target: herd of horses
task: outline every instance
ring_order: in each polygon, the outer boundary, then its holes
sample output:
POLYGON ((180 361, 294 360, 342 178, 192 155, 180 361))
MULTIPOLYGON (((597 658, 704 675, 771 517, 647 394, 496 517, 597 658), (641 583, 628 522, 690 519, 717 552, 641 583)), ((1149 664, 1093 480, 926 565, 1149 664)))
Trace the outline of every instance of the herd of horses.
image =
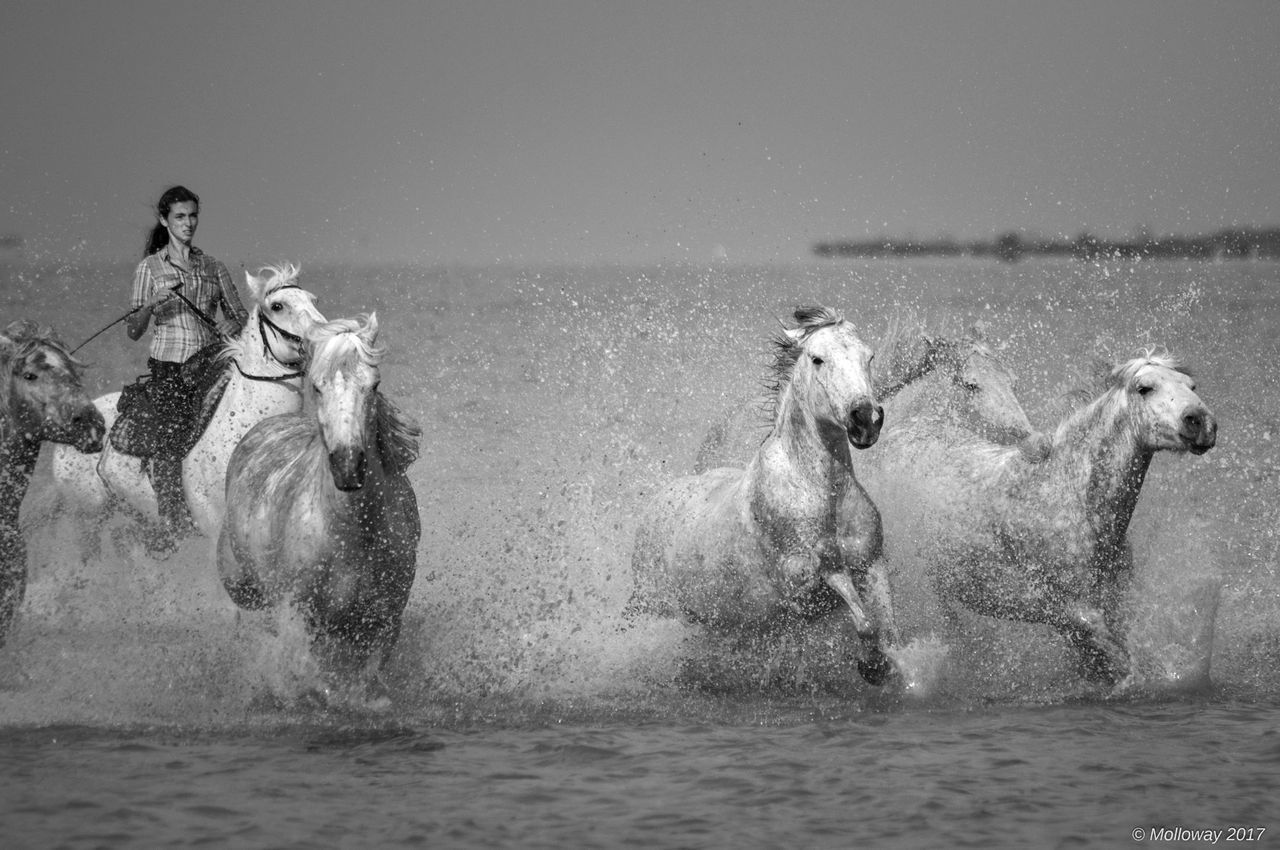
MULTIPOLYGON (((919 482, 942 533, 929 549, 929 576, 940 600, 991 617, 1046 625, 1066 638, 1085 678, 1114 688, 1131 672, 1123 601, 1133 568, 1127 530, 1154 452, 1202 454, 1215 445, 1217 426, 1187 370, 1153 350, 1118 365, 1049 430, 1034 429, 1015 392, 1015 378, 979 330, 956 338, 927 333, 919 322, 894 321, 874 351, 839 312, 825 307, 800 308, 776 339, 767 397, 731 412, 702 442, 694 474, 674 480, 653 496, 639 518, 632 555, 633 591, 627 613, 685 618, 717 633, 742 636, 788 635, 824 620, 836 623, 862 678, 875 686, 903 679, 902 639, 896 622, 880 511, 857 476, 872 461, 883 476, 919 482)), ((199 532, 215 544, 215 564, 229 598, 243 610, 294 606, 304 617, 315 644, 342 669, 378 670, 397 641, 414 578, 421 523, 408 469, 417 457, 420 429, 379 391, 379 365, 385 354, 374 315, 328 321, 297 282, 298 268, 286 264, 246 276, 253 307, 242 333, 224 346, 225 373, 207 402, 207 425, 183 465, 184 490, 199 532)), ((50 329, 19 320, 0 333, 0 645, 21 605, 27 573, 19 510, 43 442, 55 442, 51 467, 60 512, 73 516, 86 558, 94 558, 105 521, 140 532, 159 520, 144 464, 103 440, 115 417, 116 393, 90 402, 81 385, 83 365, 50 329)))

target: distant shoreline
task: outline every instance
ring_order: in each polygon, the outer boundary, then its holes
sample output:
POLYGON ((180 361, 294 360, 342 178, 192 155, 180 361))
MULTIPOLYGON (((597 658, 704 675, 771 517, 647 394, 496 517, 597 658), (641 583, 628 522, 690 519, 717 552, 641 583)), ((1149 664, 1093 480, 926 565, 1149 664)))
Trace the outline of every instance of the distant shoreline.
POLYGON ((1126 240, 1105 240, 1083 233, 1071 240, 1033 238, 1014 231, 1005 233, 990 240, 963 241, 946 238, 927 240, 882 238, 878 239, 821 241, 813 245, 813 254, 823 257, 893 258, 944 257, 992 257, 1008 262, 1015 262, 1025 257, 1069 257, 1085 261, 1105 259, 1280 259, 1280 228, 1223 229, 1211 235, 1185 236, 1141 236, 1126 240))

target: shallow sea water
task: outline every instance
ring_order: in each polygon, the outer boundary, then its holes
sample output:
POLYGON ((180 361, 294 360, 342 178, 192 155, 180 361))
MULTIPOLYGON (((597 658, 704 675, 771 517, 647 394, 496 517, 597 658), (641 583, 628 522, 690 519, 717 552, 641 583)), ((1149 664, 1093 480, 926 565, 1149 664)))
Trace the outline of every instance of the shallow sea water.
MULTIPOLYGON (((66 521, 49 515, 50 489, 39 475, 28 497, 31 584, 19 624, 0 654, 0 832, 13 847, 252 846, 650 847, 1131 846, 1135 829, 1266 828, 1260 845, 1280 835, 1280 389, 1271 364, 1280 361, 1280 265, 1273 263, 984 263, 967 261, 648 268, 305 268, 302 279, 330 318, 376 308, 391 350, 382 388, 424 425, 423 456, 411 471, 425 526, 404 634, 386 675, 390 706, 316 697, 320 685, 298 624, 289 618, 238 615, 214 578, 209 541, 190 540, 163 563, 105 534, 98 555, 84 558, 66 521), (865 482, 882 510, 901 623, 908 637, 950 650, 928 699, 881 692, 811 645, 761 654, 716 645, 682 623, 624 621, 633 520, 648 492, 689 468, 708 423, 756 391, 765 372, 768 335, 797 303, 837 305, 873 340, 892 314, 911 309, 936 322, 983 322, 1023 377, 1020 394, 1037 425, 1066 381, 1096 353, 1117 359, 1156 343, 1187 359, 1220 423, 1220 445, 1202 458, 1156 457, 1135 520, 1134 656, 1153 674, 1145 686, 1118 698, 1080 686, 1057 638, 1042 628, 968 618, 952 633, 932 617, 906 497, 884 482, 865 482), (1210 680, 1161 681, 1160 670, 1175 675, 1208 629, 1210 680)), ((128 267, 6 266, 0 316, 43 319, 76 343, 118 314, 127 297, 128 267)), ((85 349, 93 394, 115 389, 139 370, 145 352, 111 331, 85 349)))

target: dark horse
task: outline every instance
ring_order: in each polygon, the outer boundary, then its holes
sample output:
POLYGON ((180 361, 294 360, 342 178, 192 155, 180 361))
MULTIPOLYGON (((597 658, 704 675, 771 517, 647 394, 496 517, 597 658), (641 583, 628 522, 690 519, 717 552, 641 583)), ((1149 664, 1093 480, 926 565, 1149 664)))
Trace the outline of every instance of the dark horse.
POLYGON ((105 431, 104 418, 84 392, 81 383, 81 364, 51 329, 20 319, 0 331, 0 528, 0 646, 4 641, 13 619, 25 595, 27 577, 25 544, 19 526, 19 513, 43 441, 68 443, 83 452, 100 452, 105 431))

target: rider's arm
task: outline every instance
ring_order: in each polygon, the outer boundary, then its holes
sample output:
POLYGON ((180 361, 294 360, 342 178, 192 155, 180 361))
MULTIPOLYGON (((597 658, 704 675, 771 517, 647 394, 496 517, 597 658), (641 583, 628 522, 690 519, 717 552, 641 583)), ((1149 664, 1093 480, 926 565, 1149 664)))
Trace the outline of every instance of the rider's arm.
POLYGON ((248 319, 248 311, 243 305, 236 287, 226 266, 219 260, 216 264, 219 292, 219 300, 221 309, 225 318, 232 320, 241 328, 248 319))
POLYGON ((144 261, 139 266, 135 274, 131 302, 134 311, 126 319, 126 330, 130 340, 137 340, 144 334, 153 315, 155 308, 172 297, 172 289, 158 286, 151 272, 148 263, 144 261))
POLYGON ((153 289, 152 278, 147 264, 144 260, 137 268, 134 278, 132 292, 131 305, 135 311, 126 318, 126 331, 130 339, 136 341, 144 334, 151 320, 153 305, 150 301, 153 289))

